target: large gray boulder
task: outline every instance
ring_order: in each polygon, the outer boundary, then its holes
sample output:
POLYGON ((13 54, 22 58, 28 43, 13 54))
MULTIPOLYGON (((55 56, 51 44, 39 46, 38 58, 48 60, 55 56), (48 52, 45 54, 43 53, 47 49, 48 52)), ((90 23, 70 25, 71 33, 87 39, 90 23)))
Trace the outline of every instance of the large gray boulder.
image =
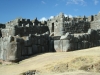
POLYGON ((12 61, 17 59, 17 43, 14 38, 15 37, 9 36, 5 36, 7 37, 1 38, 1 42, 0 43, 1 43, 0 47, 1 45, 0 52, 0 59, 7 61, 12 61), (12 40, 12 38, 13 38, 13 39, 12 40))
POLYGON ((9 47, 8 51, 9 49, 8 54, 8 60, 13 61, 17 60, 18 59, 17 56, 17 42, 13 42, 9 43, 9 47))
POLYGON ((27 56, 28 54, 28 47, 24 47, 22 51, 22 56, 27 56))
POLYGON ((66 34, 61 36, 60 40, 62 40, 69 39, 70 35, 71 34, 67 33, 66 34))
POLYGON ((63 41, 61 40, 54 40, 54 47, 55 51, 59 52, 63 50, 63 45, 62 47, 63 41))
POLYGON ((71 43, 70 40, 54 40, 54 49, 58 52, 65 52, 74 50, 74 43, 71 43))
POLYGON ((35 54, 39 53, 38 48, 38 46, 36 45, 32 45, 33 54, 35 54))
POLYGON ((64 52, 71 51, 73 46, 72 42, 71 44, 69 40, 62 40, 62 44, 61 42, 62 48, 63 53, 64 52))
POLYGON ((32 55, 33 53, 32 47, 28 47, 28 55, 32 55))

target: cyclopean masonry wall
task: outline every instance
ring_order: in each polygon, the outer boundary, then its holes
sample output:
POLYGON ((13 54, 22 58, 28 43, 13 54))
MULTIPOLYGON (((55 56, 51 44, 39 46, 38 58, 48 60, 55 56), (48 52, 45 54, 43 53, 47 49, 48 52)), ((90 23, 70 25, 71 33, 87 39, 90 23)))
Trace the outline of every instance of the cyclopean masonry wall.
POLYGON ((83 49, 99 46, 100 46, 100 37, 99 18, 100 14, 96 15, 98 16, 93 16, 93 15, 89 17, 83 16, 85 17, 74 17, 70 18, 69 16, 67 17, 65 17, 63 13, 60 13, 60 14, 51 19, 46 20, 48 21, 41 22, 37 20, 37 18, 31 21, 29 20, 31 19, 26 19, 20 18, 16 19, 5 24, 3 24, 5 27, 0 26, 1 30, 0 47, 0 59, 4 60, 5 61, 12 61, 21 60, 29 57, 33 55, 46 52, 57 51, 64 52, 83 49))
POLYGON ((51 35, 53 33, 54 36, 59 36, 63 35, 63 31, 64 27, 63 24, 64 26, 64 21, 63 23, 65 16, 64 18, 64 14, 62 13, 58 14, 60 15, 54 17, 53 19, 49 19, 47 22, 47 24, 49 28, 51 35))
POLYGON ((67 17, 64 16, 64 13, 60 13, 59 15, 54 17, 53 19, 49 19, 47 22, 47 24, 49 28, 51 34, 54 33, 54 36, 61 36, 65 34, 66 32, 77 33, 86 33, 90 27, 90 22, 86 20, 88 19, 88 18, 84 16, 85 17, 75 17, 71 18, 67 17))
POLYGON ((78 48, 77 47, 78 39, 75 37, 74 36, 75 33, 79 33, 77 34, 81 33, 79 34, 87 33, 87 32, 90 27, 90 22, 89 22, 87 17, 83 16, 85 17, 75 17, 71 18, 67 17, 64 16, 64 13, 60 13, 59 15, 54 17, 54 18, 47 21, 47 24, 49 28, 51 35, 52 36, 53 36, 54 45, 54 49, 57 51, 64 51, 73 50, 77 50, 78 48), (66 38, 62 39, 59 38, 64 36, 66 36, 66 38), (70 36, 70 39, 69 36, 70 35, 73 35, 72 37, 70 36), (65 33, 70 32, 67 34, 65 33))
POLYGON ((2 29, 1 28, 2 33, 2 37, 0 39, 0 59, 7 61, 11 61, 20 60, 24 59, 32 55, 34 55, 38 53, 48 52, 52 50, 49 50, 49 43, 50 45, 49 40, 50 42, 49 33, 50 35, 49 30, 49 29, 46 24, 46 22, 40 22, 36 19, 32 21, 28 20, 30 19, 24 19, 20 18, 18 19, 13 20, 15 21, 11 21, 7 23, 6 24, 6 28, 2 29))
POLYGON ((90 21, 91 25, 91 29, 98 30, 96 29, 100 29, 100 13, 96 14, 98 15, 94 15, 90 16, 88 20, 90 21))
POLYGON ((61 36, 59 40, 54 40, 54 45, 55 43, 54 47, 56 51, 61 51, 65 52, 70 51, 79 50, 83 49, 90 48, 98 46, 100 46, 100 36, 99 31, 94 30, 90 29, 89 29, 87 33, 78 34, 74 34, 66 33, 65 35, 61 36))

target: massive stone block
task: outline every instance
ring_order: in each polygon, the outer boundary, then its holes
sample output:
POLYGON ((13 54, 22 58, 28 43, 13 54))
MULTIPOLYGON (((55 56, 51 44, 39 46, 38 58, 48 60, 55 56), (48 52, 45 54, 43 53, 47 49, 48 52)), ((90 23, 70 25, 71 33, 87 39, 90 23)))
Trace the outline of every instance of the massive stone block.
POLYGON ((65 52, 73 50, 73 43, 69 43, 71 42, 68 40, 62 40, 62 44, 61 42, 62 47, 62 51, 65 52))
POLYGON ((34 37, 32 41, 32 42, 34 45, 38 44, 38 38, 36 37, 34 37))
POLYGON ((41 39, 38 39, 38 43, 40 46, 41 43, 41 39))
POLYGON ((66 33, 65 35, 61 36, 60 40, 61 39, 62 40, 66 40, 64 39, 69 40, 71 37, 70 33, 66 33))
POLYGON ((84 49, 89 48, 89 44, 88 41, 82 41, 82 48, 84 49))
POLYGON ((16 57, 19 59, 21 58, 22 52, 21 54, 22 50, 21 45, 18 41, 17 43, 17 53, 16 57))
POLYGON ((45 48, 45 52, 49 52, 49 48, 48 44, 44 46, 45 48))
POLYGON ((42 46, 42 52, 45 52, 45 48, 46 47, 42 46))
POLYGON ((90 42, 88 42, 89 46, 90 49, 92 47, 92 43, 90 42))
POLYGON ((24 42, 25 46, 28 46, 26 47, 31 46, 32 46, 32 41, 31 40, 27 40, 24 42))
POLYGON ((24 47, 22 50, 22 54, 20 55, 24 56, 27 56, 28 54, 28 47, 24 47))
POLYGON ((54 40, 54 48, 56 51, 60 51, 65 52, 74 50, 74 43, 71 43, 70 40, 54 40))
POLYGON ((78 42, 75 42, 74 45, 74 50, 78 50, 78 42))
POLYGON ((38 47, 38 52, 41 53, 42 53, 42 46, 41 45, 37 45, 38 47))
POLYGON ((54 49, 57 51, 62 51, 63 50, 63 46, 62 45, 63 41, 61 40, 54 40, 54 49))
MULTIPOLYGON (((56 51, 55 47, 53 47, 57 45, 53 42, 56 40, 49 40, 49 50, 50 52, 55 51, 56 51)), ((57 48, 57 47, 56 46, 56 48, 57 48)))
POLYGON ((1 47, 0 50, 0 59, 7 61, 14 60, 18 59, 17 58, 16 53, 17 55, 17 44, 14 40, 14 38, 12 41, 11 36, 7 36, 3 38, 1 38, 0 44, 1 42, 0 47, 1 47))
POLYGON ((8 53, 8 60, 13 61, 18 60, 17 55, 17 42, 11 42, 10 44, 9 42, 8 53))
POLYGON ((33 53, 32 47, 28 47, 28 55, 32 55, 33 53))
POLYGON ((78 50, 82 49, 82 42, 78 42, 77 44, 78 46, 78 50))
POLYGON ((35 54, 39 53, 38 48, 38 46, 36 45, 32 45, 33 54, 35 54))

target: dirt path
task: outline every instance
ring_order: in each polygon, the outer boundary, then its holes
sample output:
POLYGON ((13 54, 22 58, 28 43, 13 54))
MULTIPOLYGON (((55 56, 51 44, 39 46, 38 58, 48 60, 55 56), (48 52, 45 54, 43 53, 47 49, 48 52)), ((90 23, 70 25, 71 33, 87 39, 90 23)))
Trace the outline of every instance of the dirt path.
MULTIPOLYGON (((50 53, 46 53, 38 55, 28 59, 24 60, 20 62, 19 63, 19 64, 4 65, 0 65, 0 75, 18 75, 23 72, 25 72, 29 70, 37 70, 37 74, 39 75, 44 74, 52 75, 50 74, 59 75, 57 74, 62 75, 84 75, 84 74, 83 73, 85 72, 80 73, 81 72, 77 72, 78 69, 84 65, 88 64, 89 65, 95 64, 99 62, 100 60, 100 47, 97 47, 93 48, 84 50, 69 52, 64 52, 50 53), (67 67, 64 66, 66 65, 67 67)), ((98 68, 94 68, 90 71, 92 72, 96 72, 97 71, 96 69, 98 68)), ((91 75, 91 73, 87 73, 87 74, 85 73, 85 75, 89 75, 91 75)), ((96 75, 95 73, 94 75, 96 75)))

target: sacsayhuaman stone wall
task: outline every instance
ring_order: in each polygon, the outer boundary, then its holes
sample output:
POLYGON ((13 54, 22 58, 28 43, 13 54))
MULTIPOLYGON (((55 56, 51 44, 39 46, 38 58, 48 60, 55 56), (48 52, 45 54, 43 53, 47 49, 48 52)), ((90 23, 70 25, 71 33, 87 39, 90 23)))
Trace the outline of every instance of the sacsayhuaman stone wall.
POLYGON ((61 51, 65 52, 70 51, 79 50, 93 47, 100 46, 100 17, 99 19, 100 13, 96 15, 93 15, 89 17, 83 16, 85 17, 68 17, 70 16, 65 17, 63 13, 60 13, 60 14, 51 19, 49 19, 46 21, 38 21, 37 18, 31 21, 30 19, 26 19, 20 18, 14 20, 6 23, 7 24, 0 24, 0 59, 4 60, 5 61, 18 61, 29 57, 36 54, 47 52, 61 51))

